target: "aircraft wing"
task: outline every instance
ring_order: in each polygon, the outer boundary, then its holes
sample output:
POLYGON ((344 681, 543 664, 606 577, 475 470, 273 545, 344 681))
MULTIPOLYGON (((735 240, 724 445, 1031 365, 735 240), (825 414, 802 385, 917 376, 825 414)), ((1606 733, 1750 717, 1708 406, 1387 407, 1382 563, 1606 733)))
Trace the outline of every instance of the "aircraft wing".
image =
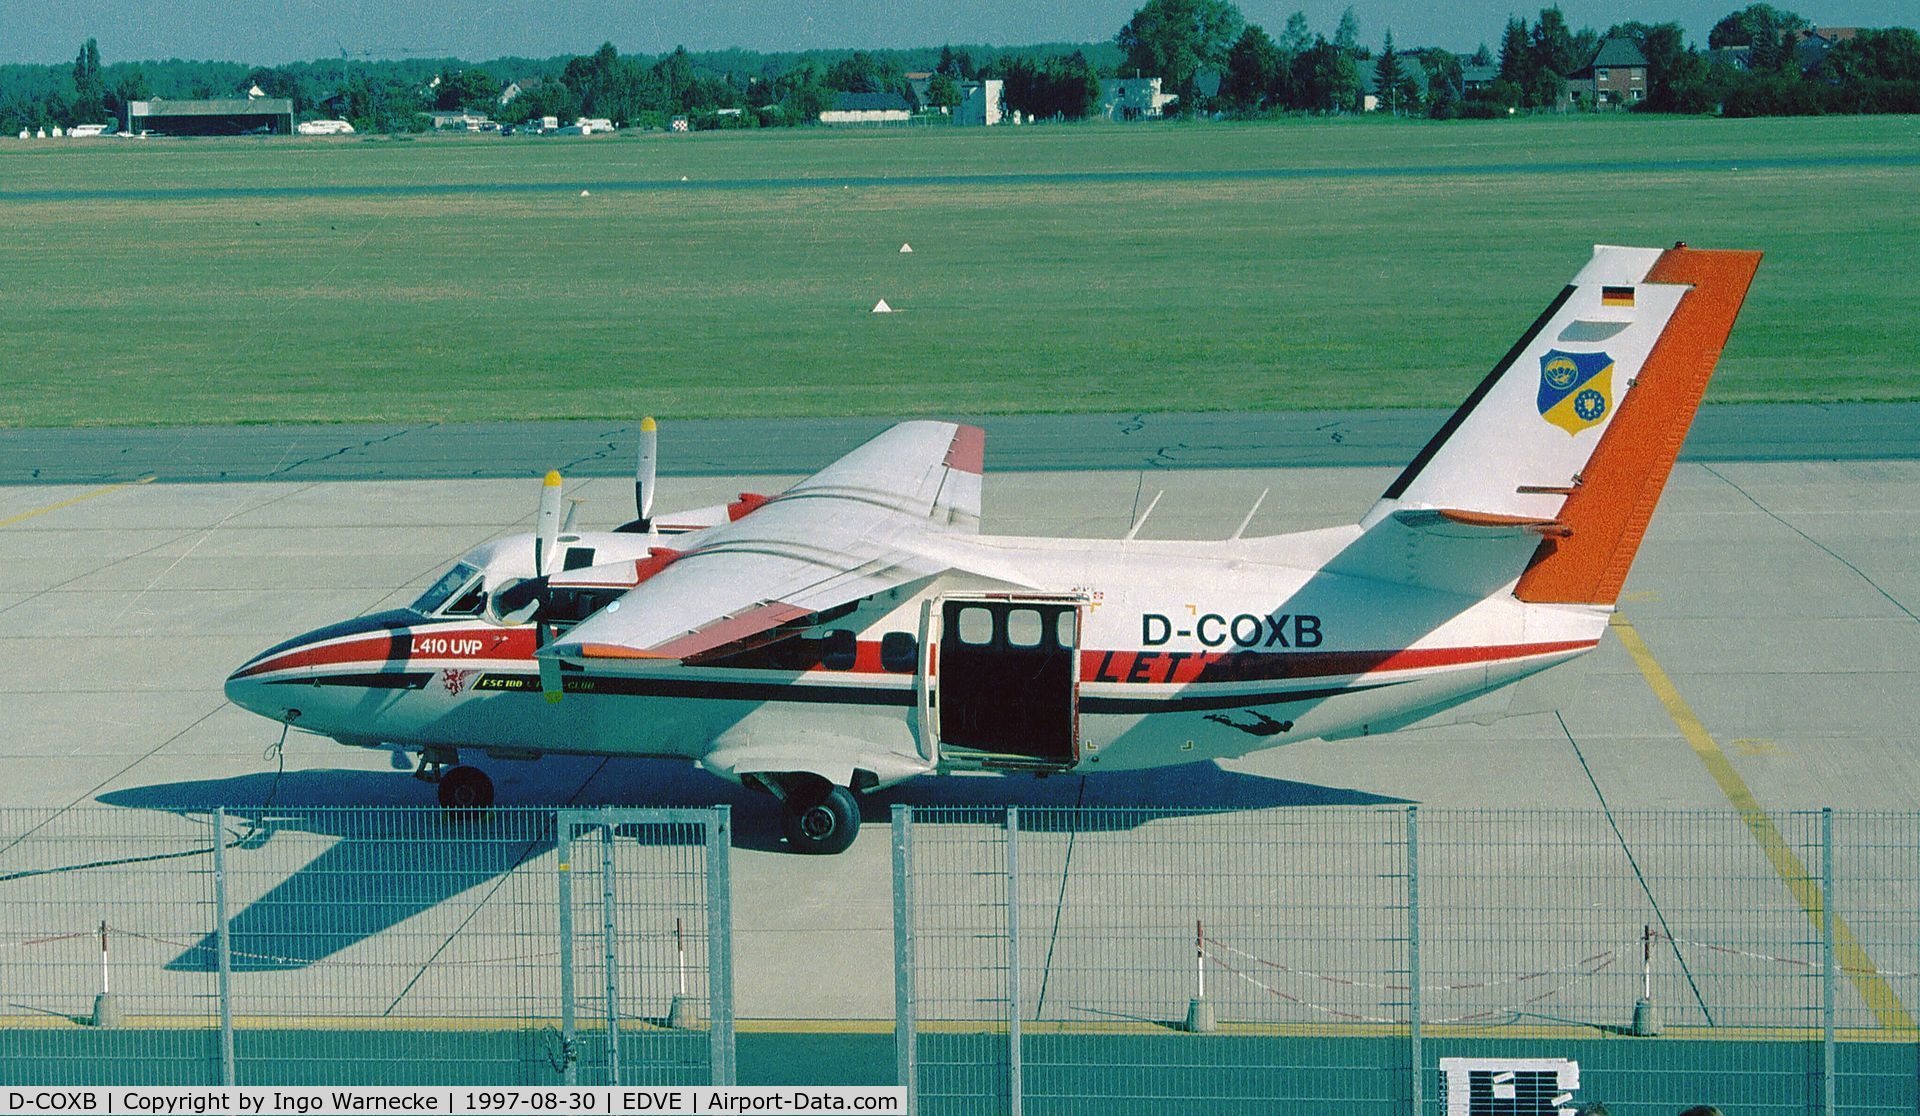
POLYGON ((932 421, 898 424, 807 479, 730 522, 689 537, 693 545, 685 552, 656 551, 658 568, 613 604, 578 625, 540 654, 572 660, 619 658, 684 659, 706 653, 801 618, 946 571, 951 565, 930 542, 934 536, 978 532, 984 435, 980 428, 932 421))

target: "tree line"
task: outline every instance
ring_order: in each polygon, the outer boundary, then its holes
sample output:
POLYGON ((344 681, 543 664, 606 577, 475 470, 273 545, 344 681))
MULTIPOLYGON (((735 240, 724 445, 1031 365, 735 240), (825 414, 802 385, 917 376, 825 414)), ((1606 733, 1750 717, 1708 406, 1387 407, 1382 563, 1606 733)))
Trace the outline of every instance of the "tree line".
POLYGON ((1445 118, 1582 107, 1570 97, 1570 79, 1587 68, 1604 39, 1629 39, 1648 62, 1646 98, 1630 107, 1640 111, 1738 116, 1831 113, 1920 112, 1920 36, 1909 28, 1861 29, 1854 36, 1809 52, 1811 23, 1797 14, 1757 2, 1717 20, 1704 50, 1688 45, 1679 23, 1621 22, 1606 29, 1572 28, 1557 5, 1542 9, 1532 22, 1514 16, 1505 24, 1497 55, 1484 43, 1470 56, 1435 48, 1399 51, 1389 28, 1378 53, 1361 45, 1353 8, 1347 8, 1331 40, 1311 32, 1303 14, 1295 12, 1276 39, 1257 24, 1245 24, 1230 0, 1149 0, 1120 36, 1129 61, 1156 64, 1193 108, 1245 115, 1279 112, 1340 112, 1360 109, 1369 78, 1380 109, 1445 118), (1195 96, 1197 75, 1210 68, 1221 74, 1219 92, 1211 101, 1195 96), (1466 66, 1493 70, 1492 81, 1466 81, 1466 66), (1417 59, 1424 82, 1406 64, 1417 59))
POLYGON ((199 99, 243 96, 251 89, 291 101, 296 118, 345 118, 362 132, 422 131, 430 111, 472 110, 509 125, 543 117, 605 117, 623 126, 664 127, 673 116, 688 116, 696 128, 794 125, 815 122, 837 93, 896 92, 914 109, 958 105, 961 81, 1003 79, 1005 108, 1033 118, 1083 118, 1096 107, 1100 76, 1117 68, 1121 57, 1113 44, 1040 44, 1015 50, 988 46, 772 53, 737 50, 694 52, 681 48, 656 57, 620 54, 611 43, 588 55, 542 59, 508 57, 474 64, 451 58, 386 60, 322 59, 270 67, 183 60, 103 64, 94 40, 89 39, 71 66, 0 65, 0 134, 110 121, 130 102, 154 98, 199 99), (907 73, 932 72, 923 105, 907 73))
POLYGON ((1704 49, 1688 44, 1678 23, 1617 22, 1603 32, 1571 26, 1557 5, 1505 23, 1496 53, 1483 43, 1469 56, 1436 47, 1398 49, 1389 28, 1378 50, 1362 44, 1358 19, 1350 6, 1329 34, 1316 32, 1296 10, 1275 35, 1245 19, 1233 0, 1147 0, 1108 43, 767 53, 737 50, 622 56, 611 43, 588 55, 548 58, 356 60, 347 56, 270 67, 183 60, 104 64, 94 39, 82 44, 71 66, 0 65, 0 133, 108 121, 132 100, 244 96, 249 89, 291 100, 296 117, 342 117, 364 132, 423 130, 430 110, 473 110, 510 125, 538 117, 605 117, 623 126, 664 127, 672 117, 687 116, 695 128, 797 125, 814 122, 839 93, 896 93, 914 110, 956 107, 962 82, 999 78, 1006 110, 1034 120, 1077 120, 1096 113, 1103 77, 1160 77, 1173 114, 1353 113, 1362 107, 1370 86, 1380 108, 1398 115, 1485 117, 1575 107, 1568 86, 1607 37, 1629 38, 1648 62, 1646 95, 1636 110, 1738 116, 1817 113, 1920 112, 1920 35, 1907 28, 1864 30, 1829 47, 1809 42, 1809 20, 1766 3, 1753 3, 1718 20, 1704 49), (913 71, 933 74, 923 85, 907 79, 913 71), (1492 78, 1467 81, 1468 66, 1492 78))

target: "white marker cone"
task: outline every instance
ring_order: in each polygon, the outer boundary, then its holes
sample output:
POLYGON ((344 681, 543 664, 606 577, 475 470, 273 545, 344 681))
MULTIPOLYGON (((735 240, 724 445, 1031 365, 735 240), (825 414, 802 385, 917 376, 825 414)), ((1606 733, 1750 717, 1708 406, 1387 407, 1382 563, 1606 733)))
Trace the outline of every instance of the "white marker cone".
POLYGON ((876 302, 871 312, 877 314, 894 312, 892 308, 884 298, 876 302))
POLYGON ((590 192, 584 188, 579 195, 582 197, 586 197, 590 196, 590 192))
POLYGON ((909 243, 903 243, 899 251, 902 254, 910 254, 914 251, 909 243))

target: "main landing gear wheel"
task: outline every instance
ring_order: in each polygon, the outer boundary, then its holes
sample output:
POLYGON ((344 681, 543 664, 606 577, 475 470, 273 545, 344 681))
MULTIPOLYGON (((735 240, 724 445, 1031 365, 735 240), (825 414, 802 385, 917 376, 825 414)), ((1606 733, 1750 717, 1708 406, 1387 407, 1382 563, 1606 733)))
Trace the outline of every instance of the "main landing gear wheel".
POLYGON ((494 802, 495 788, 489 776, 474 766, 455 766, 444 772, 438 783, 438 798, 441 805, 456 815, 470 816, 491 806, 494 802))
POLYGON ((859 809, 853 792, 846 787, 834 785, 824 795, 790 796, 784 804, 783 827, 790 846, 797 852, 812 854, 837 854, 848 848, 856 837, 860 823, 859 809))

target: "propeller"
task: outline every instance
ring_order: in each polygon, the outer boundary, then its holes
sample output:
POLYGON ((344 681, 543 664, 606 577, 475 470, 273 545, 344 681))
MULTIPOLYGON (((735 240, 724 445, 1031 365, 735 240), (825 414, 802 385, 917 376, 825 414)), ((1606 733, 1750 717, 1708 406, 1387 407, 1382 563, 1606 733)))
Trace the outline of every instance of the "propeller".
POLYGON ((656 421, 648 415, 641 422, 635 479, 636 523, 640 531, 650 531, 651 525, 657 466, 658 433, 656 421))
MULTIPOLYGON (((536 579, 545 579, 554 564, 560 530, 563 481, 559 471, 549 471, 544 479, 538 508, 534 541, 534 571, 536 579)), ((559 661, 542 657, 537 660, 541 689, 549 703, 558 703, 564 695, 559 661)), ((551 630, 542 607, 536 625, 537 647, 545 647, 551 639, 551 630)))
POLYGON ((562 477, 558 471, 549 471, 544 479, 537 513, 534 546, 534 576, 545 576, 550 572, 560 531, 562 496, 562 477))
POLYGON ((649 415, 641 423, 634 485, 636 518, 615 529, 620 533, 649 533, 653 530, 652 515, 656 482, 658 447, 657 422, 649 415))

